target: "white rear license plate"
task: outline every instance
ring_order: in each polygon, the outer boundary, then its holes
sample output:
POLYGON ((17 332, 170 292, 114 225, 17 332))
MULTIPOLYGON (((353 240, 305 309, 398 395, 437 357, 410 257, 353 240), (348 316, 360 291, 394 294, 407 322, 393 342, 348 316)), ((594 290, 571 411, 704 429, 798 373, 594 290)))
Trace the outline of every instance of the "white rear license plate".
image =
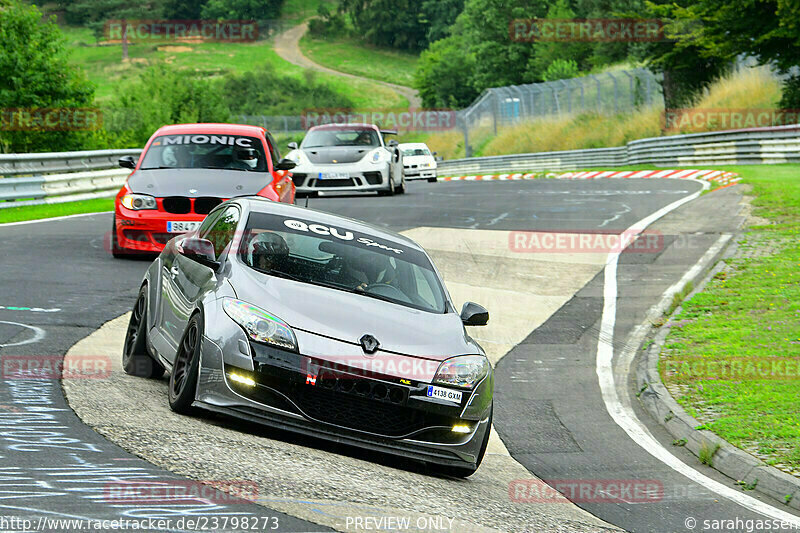
POLYGON ((349 179, 349 173, 330 172, 328 173, 319 173, 319 179, 323 180, 324 179, 349 179))
POLYGON ((460 404, 462 399, 462 392, 440 387, 429 385, 427 391, 427 396, 430 397, 439 399, 454 403, 460 404))
POLYGON ((190 232, 196 230, 200 226, 201 222, 199 221, 167 221, 167 233, 183 233, 190 232))

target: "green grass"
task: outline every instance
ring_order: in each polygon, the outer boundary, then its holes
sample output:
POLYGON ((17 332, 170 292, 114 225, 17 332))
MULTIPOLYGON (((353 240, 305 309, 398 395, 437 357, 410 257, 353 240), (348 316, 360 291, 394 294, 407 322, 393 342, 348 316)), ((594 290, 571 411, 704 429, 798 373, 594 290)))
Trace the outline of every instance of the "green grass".
POLYGON ((0 223, 5 223, 32 220, 77 214, 113 211, 114 207, 114 198, 99 199, 48 205, 8 208, 0 209, 0 223))
POLYGON ((335 70, 363 77, 410 87, 412 86, 419 56, 413 54, 380 48, 364 44, 352 39, 318 39, 307 34, 301 39, 300 46, 303 54, 319 64, 335 70))
MULTIPOLYGON (((671 330, 664 352, 677 360, 701 358, 714 361, 741 358, 764 360, 790 358, 800 362, 800 165, 726 166, 743 177, 743 182, 753 186, 755 215, 768 219, 770 224, 751 227, 742 245, 748 257, 728 261, 731 270, 721 272, 699 293, 683 304, 681 313, 675 319, 681 324, 671 330)), ((732 378, 664 375, 664 363, 662 359, 662 377, 666 383, 680 384, 687 389, 678 400, 690 413, 703 419, 705 427, 736 446, 755 451, 770 463, 797 471, 800 467, 800 382, 796 379, 752 379, 740 376, 732 378)))
MULTIPOLYGON (((305 75, 305 69, 285 61, 274 52, 271 40, 248 43, 226 43, 210 42, 193 44, 177 43, 162 44, 148 43, 129 45, 129 62, 121 62, 121 45, 97 45, 92 32, 85 28, 65 27, 64 31, 71 51, 71 62, 81 67, 96 87, 96 99, 101 103, 112 100, 116 86, 137 76, 146 67, 157 62, 165 62, 176 68, 192 71, 207 77, 221 76, 227 73, 241 73, 253 70, 262 64, 271 64, 279 73, 299 78, 305 75)), ((314 73, 316 77, 335 91, 348 96, 358 108, 399 108, 408 106, 407 100, 389 89, 368 81, 346 80, 332 74, 314 73)))

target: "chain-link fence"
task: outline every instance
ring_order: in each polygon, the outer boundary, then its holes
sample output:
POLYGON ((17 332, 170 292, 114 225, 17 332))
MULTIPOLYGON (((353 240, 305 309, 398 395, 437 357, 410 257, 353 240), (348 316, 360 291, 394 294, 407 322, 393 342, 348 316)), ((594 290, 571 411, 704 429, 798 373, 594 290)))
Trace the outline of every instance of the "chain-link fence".
POLYGON ((657 76, 648 70, 638 68, 541 83, 518 85, 488 89, 469 107, 458 112, 459 126, 464 133, 467 158, 471 155, 470 136, 472 131, 478 129, 488 130, 496 136, 498 127, 538 118, 588 112, 611 114, 623 113, 642 106, 658 106, 663 109, 663 100, 661 85, 657 76))

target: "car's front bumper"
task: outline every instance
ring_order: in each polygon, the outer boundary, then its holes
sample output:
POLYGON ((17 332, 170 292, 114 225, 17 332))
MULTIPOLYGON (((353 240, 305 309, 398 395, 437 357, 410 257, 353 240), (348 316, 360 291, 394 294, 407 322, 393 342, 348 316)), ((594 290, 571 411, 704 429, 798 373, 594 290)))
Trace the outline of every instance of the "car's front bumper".
POLYGON ((363 371, 332 366, 325 361, 248 342, 238 333, 224 340, 203 338, 201 370, 196 404, 203 408, 313 436, 438 464, 460 466, 475 465, 487 430, 493 389, 493 377, 491 373, 471 392, 465 391, 459 405, 427 397, 427 382, 403 380, 389 376, 364 375, 363 371), (231 372, 252 379, 256 385, 246 385, 230 379, 231 372), (465 433, 453 432, 454 425, 466 426, 470 429, 465 433))
POLYGON ((406 167, 404 170, 406 180, 429 179, 437 178, 437 169, 433 168, 410 168, 406 167))
POLYGON ((115 214, 115 227, 117 246, 122 253, 160 253, 168 241, 182 233, 168 232, 167 223, 171 221, 190 222, 198 223, 203 221, 206 215, 193 213, 179 214, 168 213, 160 210, 130 210, 118 205, 115 214))
POLYGON ((296 192, 308 194, 314 192, 357 191, 366 192, 388 190, 390 175, 388 165, 358 164, 314 165, 302 165, 292 170, 293 180, 296 186, 296 192), (331 173, 346 175, 347 177, 333 179, 322 177, 331 173))

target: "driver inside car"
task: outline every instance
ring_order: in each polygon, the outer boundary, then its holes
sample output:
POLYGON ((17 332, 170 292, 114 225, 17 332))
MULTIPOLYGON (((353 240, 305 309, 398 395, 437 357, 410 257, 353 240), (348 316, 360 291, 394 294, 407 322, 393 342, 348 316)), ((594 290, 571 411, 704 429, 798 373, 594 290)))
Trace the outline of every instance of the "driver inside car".
POLYGON ((267 271, 276 270, 284 272, 288 266, 289 248, 285 240, 278 234, 271 232, 263 232, 255 235, 251 240, 248 246, 248 252, 252 266, 260 270, 267 271))
POLYGON ((231 162, 225 167, 229 169, 254 170, 258 163, 258 155, 255 149, 249 148, 238 148, 233 151, 233 157, 231 162))

